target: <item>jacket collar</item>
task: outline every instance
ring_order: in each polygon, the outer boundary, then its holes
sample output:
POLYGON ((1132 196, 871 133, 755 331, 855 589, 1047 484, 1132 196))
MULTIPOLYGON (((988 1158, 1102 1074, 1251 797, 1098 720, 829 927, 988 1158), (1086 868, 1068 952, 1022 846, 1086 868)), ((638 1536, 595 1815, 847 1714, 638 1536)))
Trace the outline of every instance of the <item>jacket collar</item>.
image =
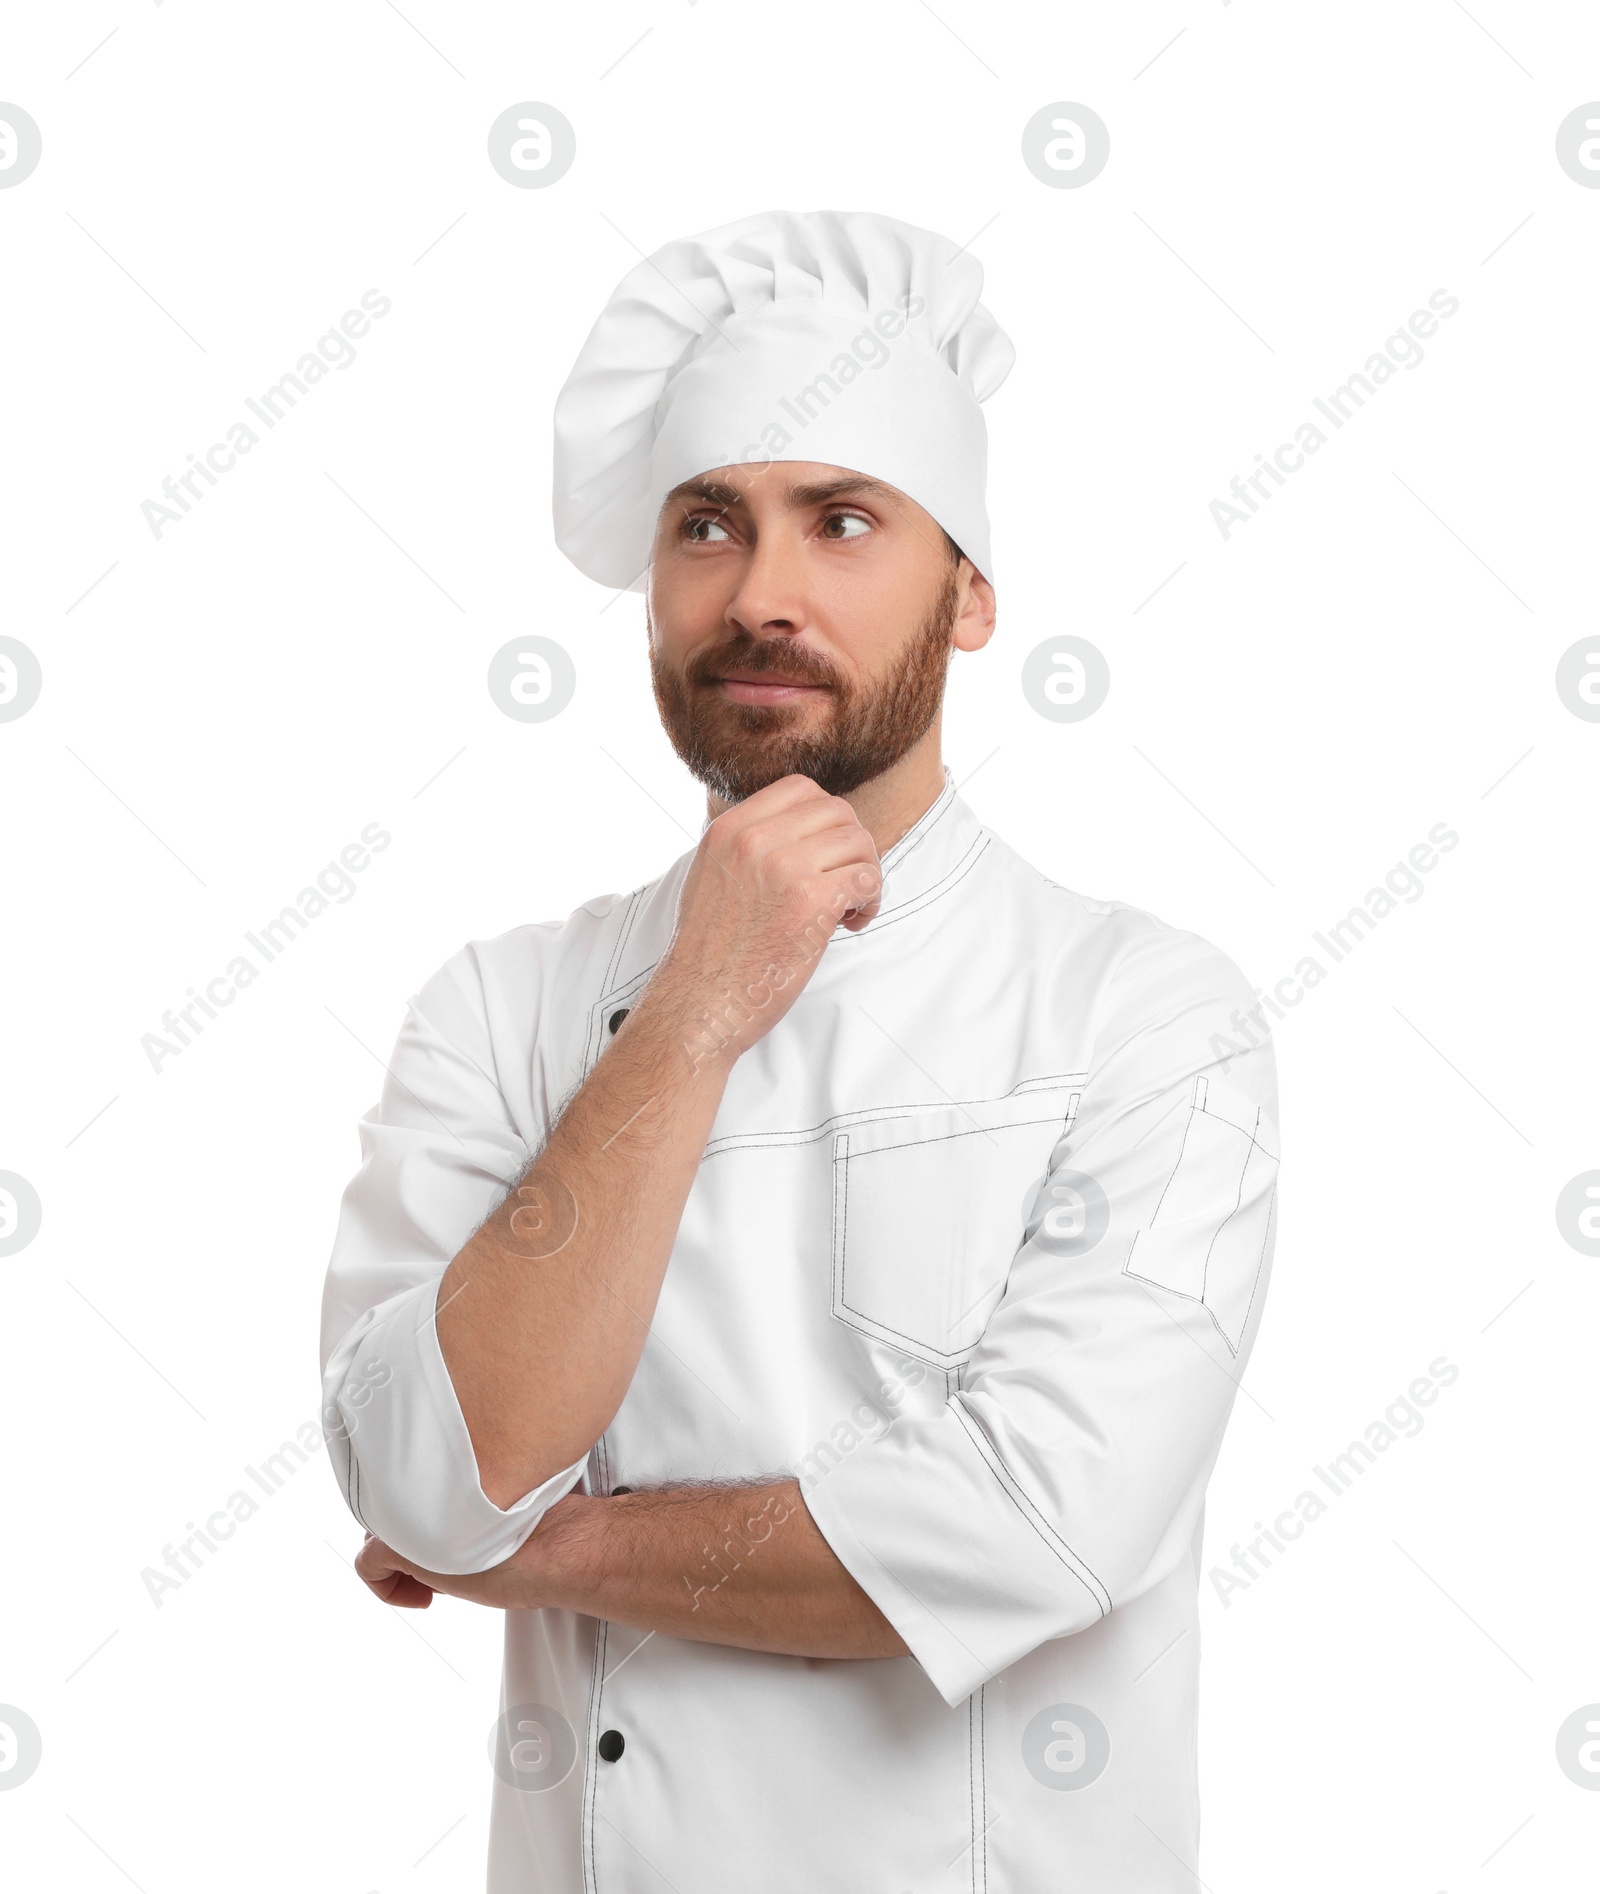
POLYGON ((855 933, 841 927, 831 936, 829 946, 861 939, 910 917, 954 888, 972 868, 992 838, 957 792, 949 764, 944 764, 942 791, 912 826, 881 858, 883 883, 879 911, 872 921, 855 933))

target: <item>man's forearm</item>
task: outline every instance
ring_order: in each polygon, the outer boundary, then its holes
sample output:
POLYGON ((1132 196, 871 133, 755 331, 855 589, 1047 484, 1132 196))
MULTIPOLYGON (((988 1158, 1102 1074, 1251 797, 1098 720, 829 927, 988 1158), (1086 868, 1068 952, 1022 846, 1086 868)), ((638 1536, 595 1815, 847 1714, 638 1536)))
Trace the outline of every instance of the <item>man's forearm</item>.
POLYGON ((564 1111, 540 1154, 507 1197, 449 1264, 437 1294, 437 1337, 473 1443, 484 1492, 504 1507, 583 1456, 610 1423, 630 1383, 653 1313, 678 1226, 732 1063, 709 1035, 697 1046, 691 1003, 674 988, 653 983, 564 1111))
POLYGON ((604 1498, 572 1495, 556 1504, 517 1554, 489 1572, 467 1576, 433 1574, 371 1539, 357 1558, 357 1570, 379 1596, 398 1605, 426 1605, 435 1590, 500 1609, 562 1608, 675 1637, 811 1658, 860 1659, 907 1654, 902 1638, 838 1559, 812 1519, 793 1479, 760 1484, 688 1485, 604 1498))
POLYGON ((865 1658, 904 1654, 907 1646, 839 1560, 809 1515, 794 1479, 758 1485, 682 1486, 598 1499, 575 1495, 560 1504, 525 1546, 530 1581, 541 1602, 677 1637, 808 1657, 865 1658))

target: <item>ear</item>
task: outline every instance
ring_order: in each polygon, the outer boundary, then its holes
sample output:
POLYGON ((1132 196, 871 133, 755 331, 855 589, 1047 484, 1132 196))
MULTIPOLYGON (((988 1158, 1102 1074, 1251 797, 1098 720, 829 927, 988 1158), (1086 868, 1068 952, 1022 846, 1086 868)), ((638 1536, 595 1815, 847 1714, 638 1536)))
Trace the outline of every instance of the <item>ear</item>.
POLYGON ((996 619, 996 601, 993 585, 964 557, 958 582, 960 600, 952 637, 953 647, 965 651, 977 651, 987 644, 994 632, 996 619))

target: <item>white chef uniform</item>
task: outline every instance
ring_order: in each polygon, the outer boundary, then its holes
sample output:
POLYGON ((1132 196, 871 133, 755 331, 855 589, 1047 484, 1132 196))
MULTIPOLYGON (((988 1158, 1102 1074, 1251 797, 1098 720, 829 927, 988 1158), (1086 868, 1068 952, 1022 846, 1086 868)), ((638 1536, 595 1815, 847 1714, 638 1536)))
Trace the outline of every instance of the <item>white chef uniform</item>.
MULTIPOLYGON (((858 933, 835 931, 788 1015, 736 1060, 684 1213, 640 1365, 615 1420, 587 1457, 505 1511, 487 1500, 431 1318, 442 1270, 541 1145, 562 1102, 591 1069, 668 944, 691 849, 654 883, 463 948, 413 998, 341 1212, 324 1309, 325 1397, 344 1417, 330 1452, 360 1521, 426 1569, 477 1572, 508 1558, 567 1490, 796 1475, 817 1527, 908 1645, 910 1656, 861 1661, 799 1659, 643 1633, 565 1610, 508 1612, 489 1877, 490 1894, 692 1894, 1193 1893, 1197 1855, 1197 1600, 1204 1490, 1260 1319, 1273 1245, 1277 1141, 1271 1044, 1224 1058, 1256 996, 1237 968, 1205 941, 1124 904, 1074 895, 1021 860, 958 796, 948 769, 941 795, 885 857, 882 911, 858 933)), ((781 1528, 728 1496, 726 1532, 686 1583, 735 1585, 781 1528)))

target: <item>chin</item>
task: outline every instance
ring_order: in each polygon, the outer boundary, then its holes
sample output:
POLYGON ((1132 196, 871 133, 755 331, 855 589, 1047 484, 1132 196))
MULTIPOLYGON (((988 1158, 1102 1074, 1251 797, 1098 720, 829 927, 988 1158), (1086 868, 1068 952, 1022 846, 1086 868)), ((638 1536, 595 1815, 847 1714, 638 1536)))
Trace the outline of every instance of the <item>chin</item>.
POLYGON ((693 772, 707 789, 729 804, 740 802, 773 783, 789 775, 811 773, 783 759, 770 762, 757 761, 748 763, 732 764, 720 762, 704 764, 693 772))

